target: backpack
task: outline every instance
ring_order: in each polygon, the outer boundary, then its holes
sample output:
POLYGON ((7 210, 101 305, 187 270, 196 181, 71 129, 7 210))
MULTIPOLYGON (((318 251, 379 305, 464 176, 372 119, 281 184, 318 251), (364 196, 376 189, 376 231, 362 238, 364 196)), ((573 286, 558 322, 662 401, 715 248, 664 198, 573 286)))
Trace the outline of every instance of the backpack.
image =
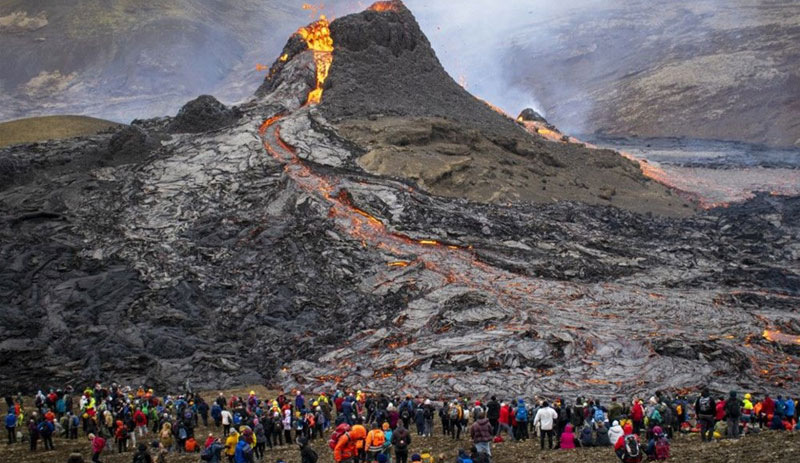
POLYGON ((50 434, 50 430, 48 426, 46 421, 43 421, 38 424, 37 429, 40 435, 45 436, 49 436, 50 434))
POLYGON ((73 416, 71 420, 71 427, 76 428, 78 428, 79 424, 80 424, 79 419, 77 415, 73 415, 73 416))
POLYGON ((180 440, 184 440, 186 439, 188 435, 186 430, 185 427, 181 426, 178 431, 178 436, 180 440))
POLYGON ((473 460, 470 458, 466 456, 459 456, 457 460, 457 463, 473 463, 473 460))
POLYGON ((701 414, 708 415, 712 414, 711 399, 710 397, 700 397, 698 404, 698 413, 701 414))
POLYGON ((458 407, 452 407, 450 408, 449 415, 450 419, 454 421, 459 419, 459 411, 458 407))
POLYGON ((630 460, 637 461, 641 456, 641 451, 639 443, 635 436, 632 434, 625 437, 623 450, 624 454, 624 460, 630 460))
POLYGON ((528 415, 527 408, 524 406, 519 406, 517 407, 516 416, 516 420, 519 422, 523 422, 528 420, 528 415))
POLYGON ((202 461, 211 461, 212 459, 213 454, 212 453, 211 446, 207 447, 209 448, 206 448, 201 452, 200 457, 202 461))
POLYGON ((406 421, 410 419, 410 413, 408 409, 408 407, 404 407, 400 415, 402 420, 406 421))
MULTIPOLYGON (((147 453, 138 453, 134 456, 133 461, 133 463, 146 463, 147 459, 146 458, 147 453)), ((209 453, 209 457, 208 461, 210 461, 210 455, 209 453)))
POLYGON ((605 416, 603 410, 600 408, 596 408, 594 414, 594 421, 597 422, 604 422, 605 420, 605 416))
POLYGON ((349 432, 351 428, 347 423, 342 423, 337 427, 331 436, 328 442, 328 446, 333 450, 336 446, 341 436, 349 432))
POLYGON ((670 458, 670 445, 668 441, 665 437, 661 436, 662 437, 658 437, 655 443, 655 460, 662 461, 666 460, 670 458))
POLYGON ((242 419, 241 415, 238 412, 233 415, 233 423, 234 425, 238 425, 241 423, 242 419))

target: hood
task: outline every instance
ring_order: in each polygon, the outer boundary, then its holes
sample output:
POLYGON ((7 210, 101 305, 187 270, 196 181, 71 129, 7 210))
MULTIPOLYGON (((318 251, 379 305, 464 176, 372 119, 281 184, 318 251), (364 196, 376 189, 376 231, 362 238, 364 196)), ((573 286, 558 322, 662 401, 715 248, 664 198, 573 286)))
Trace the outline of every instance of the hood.
POLYGON ((623 428, 624 433, 625 435, 629 435, 633 433, 633 428, 631 424, 626 424, 623 428))
POLYGON ((573 428, 571 424, 567 424, 565 427, 565 432, 570 433, 572 432, 573 428))

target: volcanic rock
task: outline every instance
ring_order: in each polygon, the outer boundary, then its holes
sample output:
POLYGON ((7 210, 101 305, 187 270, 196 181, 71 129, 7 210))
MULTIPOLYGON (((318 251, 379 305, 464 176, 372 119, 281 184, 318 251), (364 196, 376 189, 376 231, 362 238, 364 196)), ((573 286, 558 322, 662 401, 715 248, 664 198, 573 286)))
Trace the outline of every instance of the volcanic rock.
MULTIPOLYGON (((190 136, 175 135, 150 154, 126 163, 102 163, 111 134, 0 149, 0 169, 11 181, 0 186, 0 387, 22 389, 51 383, 109 381, 178 389, 188 380, 199 389, 261 382, 281 388, 351 386, 366 390, 432 394, 587 395, 598 397, 694 387, 797 393, 798 351, 787 348, 800 328, 795 308, 800 300, 800 273, 797 269, 800 199, 768 195, 728 207, 675 218, 576 201, 485 203, 427 193, 407 180, 361 170, 370 136, 385 146, 417 148, 444 162, 493 145, 538 161, 566 162, 559 149, 576 151, 574 146, 535 139, 501 116, 476 115, 461 124, 456 115, 399 115, 406 125, 389 131, 393 119, 363 113, 331 123, 324 107, 303 105, 313 87, 313 52, 299 48, 292 58, 279 62, 263 94, 240 106, 242 116, 228 126, 190 136), (780 331, 783 336, 763 337, 764 330, 780 331)), ((406 12, 369 12, 338 21, 415 37, 406 12)), ((420 38, 382 47, 401 58, 420 38)), ((613 152, 585 151, 584 159, 615 163, 613 152)), ((168 119, 135 124, 153 138, 168 119)), ((638 183, 642 175, 628 161, 615 161, 638 183)))
POLYGON ((545 124, 548 124, 547 120, 541 115, 532 108, 525 108, 520 114, 518 118, 519 120, 524 121, 537 122, 541 122, 545 124))
POLYGON ((179 133, 192 133, 207 132, 231 125, 240 117, 239 109, 227 107, 212 96, 208 95, 202 95, 197 98, 185 104, 180 110, 174 119, 167 128, 168 132, 179 133))

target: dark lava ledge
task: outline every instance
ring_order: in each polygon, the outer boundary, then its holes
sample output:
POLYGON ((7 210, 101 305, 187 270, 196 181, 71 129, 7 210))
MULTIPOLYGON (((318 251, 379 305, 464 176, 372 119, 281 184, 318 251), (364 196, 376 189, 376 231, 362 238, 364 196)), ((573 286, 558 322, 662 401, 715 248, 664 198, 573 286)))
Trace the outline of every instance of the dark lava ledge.
MULTIPOLYGON (((302 107, 314 83, 314 57, 295 36, 287 43, 287 62, 277 61, 255 99, 234 110, 210 105, 220 122, 200 133, 167 133, 174 120, 141 121, 113 144, 109 135, 14 147, 0 151, 0 387, 17 389, 36 384, 112 380, 177 389, 188 379, 195 387, 222 387, 252 383, 330 385, 341 379, 354 387, 440 393, 518 393, 615 395, 664 388, 711 387, 798 393, 800 347, 782 338, 776 343, 761 336, 765 329, 800 334, 799 199, 761 195, 745 203, 677 219, 576 202, 485 204, 427 194, 406 179, 378 177, 356 167, 364 149, 337 131, 336 124, 382 113, 396 117, 442 117, 497 140, 528 137, 513 124, 451 86, 437 67, 412 68, 390 98, 372 99, 384 83, 375 75, 375 89, 347 68, 384 70, 369 57, 380 46, 402 63, 405 56, 435 56, 405 6, 396 11, 365 12, 335 20, 331 29, 344 48, 336 56, 321 107, 302 107), (263 121, 279 113, 283 118, 258 135, 263 121)), ((522 138, 543 151, 557 145, 522 138)))

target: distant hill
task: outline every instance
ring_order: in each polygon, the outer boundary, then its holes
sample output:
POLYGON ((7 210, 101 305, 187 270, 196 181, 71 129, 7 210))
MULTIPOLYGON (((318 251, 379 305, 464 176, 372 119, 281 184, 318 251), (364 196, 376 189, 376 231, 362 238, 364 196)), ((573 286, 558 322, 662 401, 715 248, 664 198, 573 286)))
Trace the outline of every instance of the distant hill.
POLYGON ((92 135, 121 124, 115 122, 83 116, 67 116, 49 116, 28 118, 0 123, 0 147, 18 144, 68 138, 80 136, 92 135))

